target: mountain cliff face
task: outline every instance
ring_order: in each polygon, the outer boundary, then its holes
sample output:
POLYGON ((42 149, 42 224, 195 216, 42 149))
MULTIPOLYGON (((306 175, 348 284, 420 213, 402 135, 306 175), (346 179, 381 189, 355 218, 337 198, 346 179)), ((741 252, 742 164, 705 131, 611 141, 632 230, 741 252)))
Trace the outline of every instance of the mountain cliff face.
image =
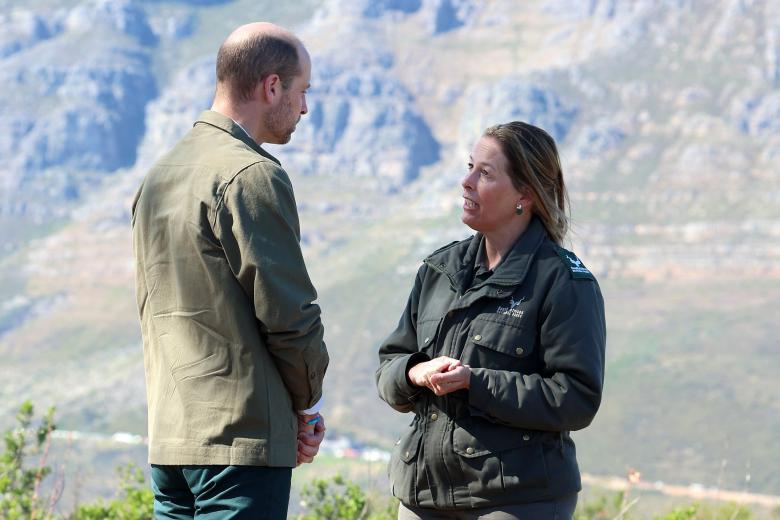
POLYGON ((434 138, 428 125, 415 106, 413 96, 392 72, 392 53, 380 49, 368 48, 356 55, 343 53, 344 44, 321 53, 315 53, 312 58, 317 65, 313 72, 308 121, 296 135, 291 146, 275 149, 292 171, 303 176, 343 174, 374 179, 379 191, 395 190, 407 185, 418 177, 420 168, 439 161, 439 144, 434 138))
POLYGON ((329 428, 388 446, 406 419, 379 403, 372 385, 378 344, 396 323, 420 260, 440 245, 470 234, 459 222, 459 185, 470 147, 487 125, 518 118, 546 128, 558 141, 572 204, 571 246, 599 278, 607 302, 609 343, 605 401, 594 424, 576 437, 584 471, 622 474, 626 467, 638 467, 648 478, 741 488, 749 472, 752 491, 778 492, 776 435, 780 429, 775 328, 773 309, 780 301, 780 180, 774 168, 780 147, 780 7, 770 1, 693 1, 537 0, 532 2, 447 0, 311 1, 288 6, 254 1, 40 0, 0 4, 0 214, 0 389, 0 416, 9 420, 19 398, 57 406, 64 426, 78 430, 145 432, 145 402, 129 233, 129 202, 149 166, 177 140, 212 101, 215 49, 234 25, 264 18, 295 28, 311 50, 314 68, 308 112, 288 146, 268 148, 281 159, 296 185, 306 257, 321 298, 332 361, 327 384, 329 428))
POLYGON ((0 153, 6 159, 0 167, 0 179, 4 188, 0 204, 0 213, 24 215, 32 211, 54 216, 63 214, 50 204, 77 200, 96 174, 108 173, 135 163, 137 145, 144 132, 144 108, 157 93, 156 81, 152 73, 150 51, 157 41, 143 10, 136 2, 97 2, 66 9, 44 9, 40 11, 12 11, 0 20, 2 66, 0 73, 5 88, 0 96, 3 116, 0 120, 0 153))

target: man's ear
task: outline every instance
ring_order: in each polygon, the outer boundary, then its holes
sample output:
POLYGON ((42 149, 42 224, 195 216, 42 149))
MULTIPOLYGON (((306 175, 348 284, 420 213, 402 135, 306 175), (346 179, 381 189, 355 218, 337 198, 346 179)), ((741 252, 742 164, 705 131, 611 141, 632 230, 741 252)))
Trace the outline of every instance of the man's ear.
POLYGON ((258 83, 257 92, 264 101, 270 104, 274 104, 275 101, 281 93, 282 87, 281 80, 277 74, 271 74, 258 83))

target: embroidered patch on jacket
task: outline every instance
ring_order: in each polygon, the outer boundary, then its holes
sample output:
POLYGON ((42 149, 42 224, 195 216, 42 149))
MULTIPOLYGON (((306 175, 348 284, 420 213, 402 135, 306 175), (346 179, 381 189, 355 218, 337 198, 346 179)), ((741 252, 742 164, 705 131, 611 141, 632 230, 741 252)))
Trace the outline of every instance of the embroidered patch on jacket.
POLYGON ((522 318, 524 311, 516 308, 518 305, 524 301, 525 297, 521 297, 516 301, 512 296, 507 305, 499 305, 495 313, 506 315, 517 318, 522 318))
POLYGON ((595 280, 593 274, 583 265, 581 260, 578 259, 574 253, 562 248, 556 248, 557 253, 563 262, 570 271, 573 279, 580 279, 595 280))

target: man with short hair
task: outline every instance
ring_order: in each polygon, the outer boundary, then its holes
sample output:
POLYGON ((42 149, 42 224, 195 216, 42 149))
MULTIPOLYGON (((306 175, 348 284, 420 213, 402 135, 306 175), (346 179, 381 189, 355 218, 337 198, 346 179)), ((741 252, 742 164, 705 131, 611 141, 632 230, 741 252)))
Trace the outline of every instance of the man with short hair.
POLYGON ((148 409, 149 457, 157 518, 241 519, 286 518, 292 467, 314 460, 325 429, 319 410, 328 359, 316 296, 301 255, 299 223, 292 186, 279 161, 261 147, 262 143, 287 144, 302 114, 307 114, 306 93, 310 79, 310 57, 302 43, 288 31, 269 23, 254 23, 237 28, 220 47, 217 60, 217 87, 212 109, 203 113, 192 129, 149 171, 133 202, 132 216, 137 298, 143 337, 148 409))

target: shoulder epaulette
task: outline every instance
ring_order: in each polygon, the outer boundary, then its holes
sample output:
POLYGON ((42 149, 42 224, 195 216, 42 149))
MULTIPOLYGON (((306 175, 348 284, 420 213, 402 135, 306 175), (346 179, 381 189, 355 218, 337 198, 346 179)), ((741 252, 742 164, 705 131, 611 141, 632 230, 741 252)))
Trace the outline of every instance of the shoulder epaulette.
POLYGON ((574 253, 559 246, 555 246, 555 250, 559 257, 571 274, 572 279, 583 280, 595 280, 595 278, 591 272, 584 266, 582 262, 574 253))

